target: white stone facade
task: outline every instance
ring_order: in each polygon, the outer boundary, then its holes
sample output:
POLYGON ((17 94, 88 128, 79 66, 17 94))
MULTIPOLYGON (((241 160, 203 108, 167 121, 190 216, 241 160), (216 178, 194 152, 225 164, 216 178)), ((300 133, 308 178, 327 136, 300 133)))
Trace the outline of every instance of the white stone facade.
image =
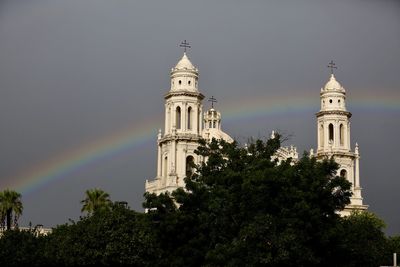
MULTIPOLYGON (((202 101, 205 97, 198 91, 198 70, 190 61, 185 52, 183 57, 171 71, 171 88, 165 96, 165 123, 164 134, 159 130, 158 136, 157 175, 153 181, 146 180, 145 187, 146 192, 159 194, 167 191, 171 192, 179 187, 184 187, 184 178, 192 174, 191 162, 197 164, 205 160, 194 153, 200 138, 210 141, 213 138, 233 142, 232 138, 221 130, 221 113, 212 108, 203 113, 202 101)), ((359 149, 357 143, 354 151, 351 150, 350 141, 350 121, 351 113, 346 110, 346 91, 335 78, 332 73, 330 78, 320 93, 321 109, 316 115, 317 119, 317 142, 318 146, 316 154, 311 148, 310 156, 321 160, 332 157, 340 166, 337 175, 346 177, 352 184, 352 193, 351 202, 340 214, 347 215, 354 210, 364 210, 368 207, 362 203, 359 169, 359 149)), ((299 159, 296 147, 280 147, 273 158, 280 162, 292 157, 294 163, 299 159)), ((270 138, 275 138, 273 132, 270 138)))
POLYGON ((146 180, 145 188, 147 192, 159 194, 167 191, 171 192, 179 187, 184 187, 184 178, 193 172, 191 165, 192 162, 196 164, 204 160, 194 153, 198 146, 199 138, 212 139, 210 138, 223 139, 229 142, 234 140, 221 130, 221 114, 213 108, 203 114, 203 110, 202 101, 205 97, 198 91, 198 72, 197 68, 193 66, 185 52, 183 57, 171 71, 171 87, 169 91, 165 96, 165 124, 164 135, 160 130, 158 136, 157 175, 153 181, 146 180))

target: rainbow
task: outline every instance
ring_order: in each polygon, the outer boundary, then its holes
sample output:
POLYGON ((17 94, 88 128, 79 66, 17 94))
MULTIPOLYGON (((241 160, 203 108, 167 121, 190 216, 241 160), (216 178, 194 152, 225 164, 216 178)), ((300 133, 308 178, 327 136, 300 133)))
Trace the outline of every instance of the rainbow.
POLYGON ((6 179, 6 184, 0 184, 0 188, 9 188, 17 191, 23 194, 27 194, 53 181, 66 177, 72 173, 96 163, 101 162, 115 156, 134 148, 139 148, 153 139, 156 140, 156 136, 160 123, 158 118, 122 129, 108 136, 101 137, 91 142, 66 151, 53 158, 44 161, 40 164, 31 167, 13 177, 6 179))
MULTIPOLYGON (((55 157, 44 161, 40 164, 33 166, 25 171, 7 179, 0 184, 0 188, 9 188, 25 194, 33 191, 51 182, 67 177, 71 173, 111 158, 116 157, 120 154, 131 149, 139 148, 152 140, 156 140, 157 129, 164 127, 162 121, 163 114, 158 114, 142 123, 118 130, 109 136, 101 137, 91 142, 61 153, 55 157)), ((224 120, 239 122, 244 119, 265 116, 272 116, 281 114, 305 112, 314 112, 318 110, 319 104, 314 93, 306 95, 302 94, 268 96, 260 96, 251 98, 239 99, 226 99, 218 108, 222 113, 224 120)), ((378 110, 400 112, 400 92, 390 92, 383 95, 377 95, 372 91, 364 91, 361 93, 353 93, 347 107, 351 110, 357 109, 378 110)))

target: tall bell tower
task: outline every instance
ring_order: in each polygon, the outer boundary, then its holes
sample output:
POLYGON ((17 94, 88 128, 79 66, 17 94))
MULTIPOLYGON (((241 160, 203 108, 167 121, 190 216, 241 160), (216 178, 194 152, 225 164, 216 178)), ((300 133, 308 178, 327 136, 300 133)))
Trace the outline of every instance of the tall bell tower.
POLYGON ((169 92, 164 96, 165 102, 165 123, 164 134, 160 129, 157 140, 158 147, 157 162, 157 175, 155 179, 151 181, 147 180, 145 186, 146 192, 159 194, 167 191, 171 192, 179 187, 183 187, 185 184, 183 179, 193 173, 191 166, 200 162, 200 157, 193 152, 198 146, 198 142, 201 137, 202 131, 202 101, 204 97, 198 90, 198 70, 190 61, 186 53, 186 48, 190 46, 185 41, 181 46, 185 47, 185 51, 182 57, 176 65, 171 69, 170 76, 171 83, 169 92))
POLYGON ((352 115, 346 108, 346 91, 336 79, 332 70, 336 67, 332 60, 328 65, 331 69, 331 74, 329 80, 321 90, 320 95, 321 107, 320 111, 316 114, 317 120, 317 126, 318 146, 316 155, 317 159, 321 159, 333 157, 336 162, 340 165, 337 175, 342 176, 352 183, 352 188, 353 195, 351 198, 351 203, 340 213, 347 216, 353 210, 365 210, 369 206, 363 205, 363 199, 361 195, 360 177, 359 170, 359 161, 360 157, 358 144, 356 142, 354 152, 351 148, 350 137, 350 119, 352 115))

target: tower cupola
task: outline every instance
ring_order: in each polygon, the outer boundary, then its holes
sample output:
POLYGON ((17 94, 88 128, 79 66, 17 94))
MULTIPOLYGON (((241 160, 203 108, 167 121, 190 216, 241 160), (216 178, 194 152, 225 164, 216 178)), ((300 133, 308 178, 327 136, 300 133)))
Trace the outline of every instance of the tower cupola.
POLYGON ((341 85, 336 79, 333 73, 332 73, 329 80, 321 90, 320 96, 321 100, 321 111, 330 111, 335 110, 342 111, 346 111, 346 107, 345 102, 346 98, 346 94, 345 90, 341 85))
POLYGON ((171 69, 171 87, 170 91, 181 91, 198 92, 198 69, 191 63, 185 51, 182 57, 176 65, 176 66, 171 69))
POLYGON ((212 102, 212 107, 204 113, 203 119, 204 125, 203 133, 202 134, 204 139, 208 140, 209 141, 213 138, 220 140, 222 139, 228 142, 233 142, 233 140, 229 135, 222 131, 221 126, 221 113, 217 110, 214 107, 214 103, 218 102, 216 100, 213 95, 208 101, 212 102))

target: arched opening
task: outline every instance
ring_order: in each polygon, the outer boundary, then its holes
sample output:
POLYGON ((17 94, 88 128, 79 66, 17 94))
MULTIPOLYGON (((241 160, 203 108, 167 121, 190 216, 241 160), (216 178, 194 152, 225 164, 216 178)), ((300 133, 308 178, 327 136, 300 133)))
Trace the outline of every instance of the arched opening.
POLYGON ((333 124, 329 124, 329 141, 332 142, 334 141, 334 128, 333 124))
POLYGON ((347 180, 347 171, 344 169, 343 168, 340 172, 340 177, 346 178, 347 180))
POLYGON ((181 129, 181 108, 178 106, 176 109, 176 129, 181 129))
POLYGON ((191 177, 193 175, 194 171, 194 160, 193 156, 187 156, 186 161, 186 177, 191 177))
POLYGON ((163 177, 167 177, 167 169, 168 163, 168 159, 167 155, 164 159, 163 170, 163 177))
POLYGON ((339 132, 340 138, 340 145, 343 146, 344 144, 344 135, 345 137, 344 132, 344 128, 343 124, 340 124, 340 128, 339 132))
POLYGON ((193 114, 192 109, 191 107, 188 108, 187 117, 187 129, 189 129, 189 131, 192 127, 192 112, 193 114))
POLYGON ((324 145, 324 131, 323 124, 321 124, 319 129, 320 145, 322 148, 324 145))

